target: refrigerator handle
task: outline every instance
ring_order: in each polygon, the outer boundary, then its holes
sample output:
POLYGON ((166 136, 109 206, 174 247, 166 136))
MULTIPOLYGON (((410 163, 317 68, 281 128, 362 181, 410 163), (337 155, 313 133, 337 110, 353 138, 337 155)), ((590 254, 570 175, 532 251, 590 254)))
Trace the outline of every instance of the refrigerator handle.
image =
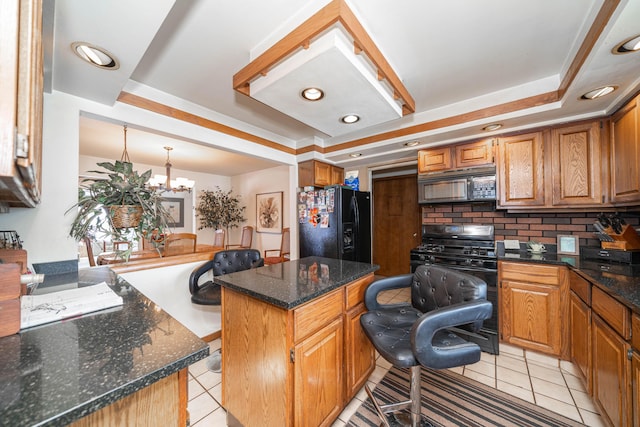
POLYGON ((359 220, 359 209, 358 202, 354 191, 352 198, 352 206, 354 213, 354 250, 355 254, 358 254, 359 248, 359 243, 358 238, 360 225, 359 220))

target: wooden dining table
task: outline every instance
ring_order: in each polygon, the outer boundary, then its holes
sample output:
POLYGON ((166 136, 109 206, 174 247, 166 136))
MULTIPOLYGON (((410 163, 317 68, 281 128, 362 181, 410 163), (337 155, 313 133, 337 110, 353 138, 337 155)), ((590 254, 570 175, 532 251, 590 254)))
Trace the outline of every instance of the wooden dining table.
MULTIPOLYGON (((159 248, 158 250, 154 249, 148 249, 131 252, 128 261, 123 258, 122 255, 115 252, 106 252, 101 254, 97 257, 96 264, 99 265, 105 265, 118 264, 128 262, 132 262, 157 258, 163 258, 163 249, 159 248)), ((197 243, 195 253, 217 252, 225 248, 206 244, 198 244, 197 243)), ((182 253, 177 255, 183 255, 182 253)))

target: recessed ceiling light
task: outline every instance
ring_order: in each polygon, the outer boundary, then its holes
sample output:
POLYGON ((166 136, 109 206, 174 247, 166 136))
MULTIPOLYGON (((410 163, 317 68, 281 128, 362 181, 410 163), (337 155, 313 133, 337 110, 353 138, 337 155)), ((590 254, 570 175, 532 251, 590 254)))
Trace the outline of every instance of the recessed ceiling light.
POLYGON ((418 145, 419 143, 419 141, 408 141, 410 142, 406 142, 405 141, 404 146, 408 147, 412 147, 418 145))
POLYGON ((348 124, 352 124, 358 122, 360 119, 361 118, 357 115, 353 114, 349 114, 344 116, 340 119, 343 123, 348 124))
POLYGON ((74 53, 83 60, 91 64, 100 68, 114 70, 119 69, 119 63, 113 54, 111 54, 102 48, 83 42, 74 42, 71 46, 74 53))
POLYGON ((494 131, 499 129, 504 125, 496 123, 495 124, 491 124, 486 126, 481 129, 484 131, 494 131))
POLYGON ((589 100, 601 97, 611 93, 618 88, 615 86, 604 86, 590 91, 586 93, 581 96, 581 99, 589 100))
POLYGON ((317 101, 323 98, 324 97, 324 93, 321 89, 313 87, 309 88, 305 88, 301 93, 301 96, 305 99, 311 101, 317 101))
POLYGON ((351 153, 349 156, 353 158, 356 158, 362 156, 362 154, 360 153, 351 153))
POLYGON ((616 45, 612 51, 615 54, 624 54, 632 52, 640 51, 640 35, 636 35, 616 45))

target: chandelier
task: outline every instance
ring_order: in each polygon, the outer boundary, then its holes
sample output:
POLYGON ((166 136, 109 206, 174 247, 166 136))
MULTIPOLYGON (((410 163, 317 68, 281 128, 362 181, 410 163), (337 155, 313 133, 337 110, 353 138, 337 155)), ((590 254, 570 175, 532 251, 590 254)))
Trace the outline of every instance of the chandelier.
POLYGON ((167 152, 167 159, 165 165, 166 171, 166 175, 155 175, 154 177, 150 178, 147 184, 150 188, 155 190, 179 192, 186 191, 190 192, 195 185, 195 181, 185 178, 177 178, 174 180, 171 179, 171 169, 172 165, 170 162, 169 152, 174 148, 167 146, 163 147, 167 152))

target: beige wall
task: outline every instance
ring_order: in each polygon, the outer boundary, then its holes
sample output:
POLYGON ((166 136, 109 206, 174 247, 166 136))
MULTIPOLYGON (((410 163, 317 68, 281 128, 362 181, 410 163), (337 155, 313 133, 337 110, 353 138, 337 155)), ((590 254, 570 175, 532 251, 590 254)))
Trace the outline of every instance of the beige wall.
MULTIPOLYGON (((280 247, 281 234, 260 233, 256 233, 256 194, 283 191, 283 210, 282 215, 283 227, 290 227, 292 234, 291 242, 297 242, 297 226, 294 212, 295 206, 295 184, 297 180, 297 175, 291 178, 292 174, 297 174, 297 166, 281 166, 256 172, 232 177, 232 187, 236 193, 247 196, 242 198, 246 207, 245 216, 247 220, 246 225, 254 226, 253 248, 260 250, 264 256, 264 249, 275 249, 280 247)), ((231 232, 233 242, 240 242, 240 227, 231 232)), ((292 258, 297 258, 297 243, 292 248, 292 258)))

